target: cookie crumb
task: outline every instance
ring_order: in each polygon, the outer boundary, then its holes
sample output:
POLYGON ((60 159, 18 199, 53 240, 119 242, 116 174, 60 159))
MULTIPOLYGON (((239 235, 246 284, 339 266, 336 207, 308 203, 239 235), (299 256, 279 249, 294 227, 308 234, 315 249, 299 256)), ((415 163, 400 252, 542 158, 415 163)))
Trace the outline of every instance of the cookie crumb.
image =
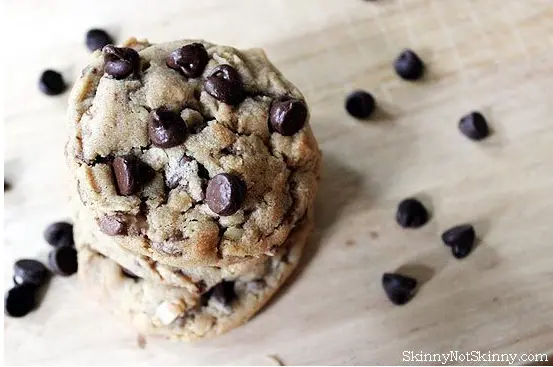
POLYGON ((350 239, 348 239, 345 244, 346 244, 347 247, 351 247, 355 245, 356 244, 354 240, 350 239))
POLYGON ((371 231, 369 234, 372 239, 375 239, 379 237, 379 233, 376 231, 371 231))
POLYGON ((266 357, 278 366, 285 366, 284 362, 277 356, 275 355, 269 355, 266 357))
POLYGON ((140 349, 145 349, 146 345, 146 339, 142 334, 138 334, 137 340, 137 344, 140 349))

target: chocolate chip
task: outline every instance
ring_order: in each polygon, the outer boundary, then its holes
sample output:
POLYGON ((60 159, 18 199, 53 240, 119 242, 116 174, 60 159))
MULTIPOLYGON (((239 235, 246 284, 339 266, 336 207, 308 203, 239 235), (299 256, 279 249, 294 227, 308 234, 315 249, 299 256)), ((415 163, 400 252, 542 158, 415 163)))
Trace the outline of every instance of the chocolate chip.
POLYGON ((402 78, 406 80, 415 80, 419 79, 422 75, 424 70, 424 65, 421 59, 410 49, 406 49, 400 53, 394 62, 394 67, 397 74, 402 78))
POLYGON ((224 103, 231 105, 236 105, 243 101, 245 97, 243 86, 240 75, 232 66, 224 64, 226 65, 220 65, 214 68, 204 82, 204 87, 205 91, 216 99, 224 103))
POLYGON ((345 107, 348 113, 352 116, 359 119, 363 119, 367 118, 371 115, 374 110, 375 106, 375 101, 371 94, 361 90, 350 93, 346 98, 345 107))
POLYGON ((382 277, 382 285, 384 289, 386 294, 392 303, 396 305, 401 305, 405 304, 411 300, 414 294, 417 283, 416 279, 410 277, 395 273, 384 273, 382 277))
POLYGON ((102 232, 111 236, 120 235, 127 235, 127 224, 123 217, 119 215, 106 215, 98 219, 98 223, 99 227, 102 232))
POLYGON ((165 108, 159 108, 151 111, 149 119, 148 132, 150 139, 155 146, 163 148, 169 148, 174 147, 183 143, 186 137, 187 131, 187 126, 186 124, 179 114, 176 113, 165 108))
POLYGON ((188 78, 196 78, 202 74, 208 62, 209 56, 203 44, 197 43, 192 43, 175 50, 170 53, 166 61, 167 66, 172 69, 179 71, 188 78))
POLYGON ((86 34, 85 40, 87 48, 92 52, 96 50, 101 49, 105 46, 109 44, 113 44, 113 40, 109 34, 105 31, 101 29, 90 29, 86 34))
POLYGON ((453 227, 444 232, 441 237, 444 244, 451 247, 453 256, 459 259, 466 257, 471 251, 474 245, 476 238, 475 230, 473 226, 469 224, 464 224, 457 226, 453 227))
POLYGON ((44 237, 47 243, 55 247, 66 246, 74 246, 73 229, 73 225, 69 223, 65 222, 56 222, 51 224, 45 229, 44 233, 44 237))
POLYGON ((422 226, 428 222, 429 216, 427 211, 423 205, 417 200, 413 198, 409 198, 400 202, 397 209, 396 215, 396 219, 398 223, 401 227, 408 228, 417 228, 422 226))
POLYGON ((236 294, 234 290, 234 282, 228 281, 222 281, 214 286, 211 294, 211 298, 220 303, 227 306, 231 305, 233 300, 236 298, 236 294))
POLYGON ((18 285, 27 284, 32 285, 37 287, 42 285, 48 280, 49 272, 45 265, 38 261, 33 259, 22 259, 14 262, 14 282, 18 285))
POLYGON ((11 184, 7 181, 5 179, 4 184, 4 190, 5 192, 11 190, 12 187, 11 184))
POLYGON ((303 127, 307 118, 307 107, 301 100, 295 99, 287 99, 273 102, 270 109, 269 118, 270 128, 285 136, 289 136, 293 135, 303 127))
POLYGON ((475 111, 461 118, 459 124, 459 128, 461 132, 471 140, 481 140, 485 138, 489 135, 489 129, 486 120, 482 114, 475 111))
POLYGON ((245 198, 245 185, 241 179, 233 174, 223 173, 215 176, 209 181, 206 192, 206 200, 209 207, 213 212, 222 216, 228 216, 233 214, 239 210, 245 198))
POLYGON ((115 178, 117 190, 120 195, 127 196, 132 195, 138 192, 143 184, 153 177, 153 170, 147 165, 134 156, 130 155, 126 155, 124 156, 116 157, 112 163, 113 173, 115 178))
POLYGON ((5 294, 5 314, 12 317, 21 317, 26 315, 36 307, 37 297, 37 287, 27 284, 16 285, 5 294))
POLYGON ((48 258, 48 262, 51 269, 56 273, 63 276, 68 276, 73 274, 78 271, 77 254, 75 248, 67 246, 63 246, 55 249, 50 252, 48 258))
POLYGON ((133 74, 137 74, 140 66, 140 56, 133 48, 119 48, 110 44, 105 46, 102 51, 103 51, 105 58, 105 63, 104 70, 108 75, 113 77, 116 79, 123 79, 133 74))
POLYGON ((64 92, 66 88, 66 85, 62 75, 60 73, 53 70, 45 70, 41 75, 39 81, 39 89, 44 93, 48 95, 58 95, 64 92))

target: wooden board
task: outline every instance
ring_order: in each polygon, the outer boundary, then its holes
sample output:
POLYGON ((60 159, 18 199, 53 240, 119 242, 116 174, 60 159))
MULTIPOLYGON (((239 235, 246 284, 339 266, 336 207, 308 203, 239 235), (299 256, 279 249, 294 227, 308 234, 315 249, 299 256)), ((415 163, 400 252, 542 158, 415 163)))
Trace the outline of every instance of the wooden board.
POLYGON ((62 152, 64 144, 64 112, 68 95, 49 99, 36 90, 37 75, 46 67, 60 69, 73 81, 88 57, 82 41, 87 27, 107 27, 119 40, 134 35, 155 41, 197 37, 240 47, 264 46, 274 63, 304 92, 312 109, 312 123, 324 154, 324 168, 317 203, 317 227, 303 265, 294 280, 259 316, 243 327, 216 340, 190 345, 148 338, 144 349, 138 347, 136 333, 81 291, 76 278, 54 278, 40 309, 23 319, 5 319, 5 359, 7 364, 67 365, 72 364, 275 364, 266 357, 275 354, 288 364, 401 364, 403 351, 447 352, 476 350, 503 353, 553 352, 553 198, 553 2, 545 0, 383 0, 370 2, 358 0, 186 1, 140 1, 8 0, 6 4, 5 64, 5 174, 13 183, 13 190, 4 196, 4 283, 9 287, 13 260, 24 256, 45 259, 48 247, 41 238, 44 225, 68 216, 66 174, 62 152), (417 297, 405 307, 392 307, 380 287, 381 273, 401 268, 425 281, 417 297), (438 238, 446 227, 472 221, 482 241, 471 256, 462 261, 455 260, 438 238), (415 194, 432 209, 432 221, 420 230, 404 231, 395 224, 394 213, 399 199, 415 194), (429 67, 423 82, 409 83, 399 80, 390 65, 393 59, 404 46, 417 50, 429 67), (343 108, 344 96, 357 87, 373 92, 381 108, 372 121, 358 122, 348 117, 343 108), (457 132, 458 117, 474 109, 480 110, 489 118, 494 136, 481 143, 470 142, 457 132))

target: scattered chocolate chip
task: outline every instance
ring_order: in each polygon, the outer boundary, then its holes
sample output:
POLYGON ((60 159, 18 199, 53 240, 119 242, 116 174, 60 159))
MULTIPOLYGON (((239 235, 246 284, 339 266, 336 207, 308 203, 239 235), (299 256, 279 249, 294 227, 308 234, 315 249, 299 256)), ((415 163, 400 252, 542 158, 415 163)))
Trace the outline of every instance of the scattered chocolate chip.
POLYGON ((12 187, 10 183, 5 180, 4 183, 4 190, 5 192, 10 190, 12 187))
POLYGON ((471 140, 481 140, 485 138, 489 135, 489 129, 486 120, 482 114, 475 111, 461 118, 459 124, 459 128, 461 132, 471 140))
POLYGON ((453 227, 444 232, 441 237, 444 244, 451 247, 452 253, 456 258, 460 259, 466 257, 471 251, 474 245, 476 238, 475 230, 473 226, 469 224, 465 224, 453 227))
POLYGON ((415 80, 419 79, 422 75, 424 70, 424 65, 422 61, 417 54, 415 54, 411 49, 406 49, 400 53, 394 62, 394 67, 397 74, 402 78, 406 80, 415 80))
POLYGON ((371 94, 361 90, 350 93, 346 98, 345 107, 348 113, 352 116, 359 119, 363 119, 367 118, 371 115, 374 110, 375 106, 375 101, 371 94))
POLYGON ((45 229, 44 233, 44 237, 47 243, 55 247, 66 246, 74 246, 73 229, 73 225, 69 223, 65 222, 56 222, 51 224, 45 229))
POLYGON ((213 212, 222 216, 228 216, 233 214, 239 210, 245 198, 245 185, 239 177, 227 173, 223 173, 215 176, 209 181, 206 192, 206 201, 209 207, 213 212))
POLYGON ((234 290, 234 282, 230 281, 222 281, 214 286, 211 294, 211 298, 222 304, 227 305, 231 305, 232 301, 237 297, 234 290))
POLYGON ((186 137, 187 131, 187 126, 179 114, 176 113, 165 108, 159 108, 151 111, 149 119, 148 132, 150 139, 155 146, 163 148, 169 148, 174 147, 183 143, 186 137))
POLYGON ((123 217, 119 215, 106 215, 98 219, 98 223, 99 227, 102 232, 111 236, 120 235, 127 235, 127 224, 123 217))
POLYGON ((109 44, 113 44, 113 40, 111 36, 105 31, 101 29, 90 29, 86 34, 85 40, 87 48, 92 52, 96 50, 101 49, 105 46, 109 44))
POLYGON ((102 51, 105 57, 105 63, 104 70, 108 75, 113 77, 116 79, 123 79, 133 74, 137 74, 140 66, 140 56, 133 48, 119 48, 109 44, 104 47, 102 51))
POLYGON ((386 294, 392 303, 396 305, 401 305, 405 304, 410 301, 414 294, 415 289, 417 285, 416 279, 410 277, 395 273, 384 273, 382 277, 382 285, 384 289, 386 294))
POLYGON ((417 200, 413 198, 408 198, 400 202, 397 209, 396 215, 396 219, 398 223, 401 227, 408 228, 417 228, 422 226, 428 222, 429 216, 427 211, 423 205, 417 200))
POLYGON ((48 95, 58 95, 64 92, 66 88, 66 85, 62 75, 60 73, 53 70, 45 70, 41 75, 39 81, 39 89, 44 93, 48 95))
POLYGON ((49 253, 48 260, 49 265, 52 270, 56 273, 63 276, 68 276, 73 274, 78 271, 77 254, 75 248, 67 246, 63 246, 56 248, 49 253))
POLYGON ((127 268, 121 267, 121 272, 122 270, 123 275, 134 280, 137 280, 141 278, 139 277, 127 268))
POLYGON ((36 307, 37 297, 37 287, 27 284, 17 285, 10 289, 5 295, 5 314, 12 317, 21 317, 26 315, 36 307))
POLYGON ((202 74, 208 62, 209 56, 203 44, 199 43, 192 43, 175 50, 170 53, 166 61, 167 66, 172 69, 179 71, 188 78, 196 78, 202 74))
POLYGON ((14 262, 14 277, 13 277, 15 284, 19 285, 26 284, 32 285, 37 287, 42 285, 48 280, 49 272, 45 265, 38 261, 33 259, 22 259, 14 262))
POLYGON ((126 155, 124 156, 120 156, 115 158, 112 163, 113 173, 115 178, 117 190, 120 195, 127 196, 132 195, 138 192, 143 184, 151 178, 152 172, 151 168, 134 156, 130 155, 126 155))
POLYGON ((296 99, 287 99, 273 102, 270 109, 269 118, 270 128, 285 136, 289 136, 293 135, 303 127, 307 118, 307 108, 303 101, 296 99))
POLYGON ((205 91, 216 99, 224 103, 231 105, 236 105, 243 101, 245 97, 243 86, 240 75, 232 66, 226 64, 224 65, 220 65, 214 68, 204 82, 204 87, 205 91))

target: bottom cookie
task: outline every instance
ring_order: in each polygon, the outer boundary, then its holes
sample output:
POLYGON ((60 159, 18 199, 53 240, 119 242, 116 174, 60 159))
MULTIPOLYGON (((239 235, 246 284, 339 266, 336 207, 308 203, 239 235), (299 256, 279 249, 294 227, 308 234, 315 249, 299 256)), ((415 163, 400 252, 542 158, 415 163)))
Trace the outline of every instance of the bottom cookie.
POLYGON ((119 264, 96 251, 88 244, 79 243, 79 277, 91 291, 99 295, 114 312, 128 318, 143 334, 164 336, 168 338, 189 341, 217 336, 239 326, 256 314, 259 309, 267 302, 286 280, 298 264, 312 224, 311 219, 304 219, 288 238, 286 246, 282 251, 270 259, 270 270, 261 278, 252 280, 247 276, 237 278, 232 281, 222 281, 201 294, 192 292, 186 288, 166 285, 135 277, 131 274, 127 274, 119 264))

